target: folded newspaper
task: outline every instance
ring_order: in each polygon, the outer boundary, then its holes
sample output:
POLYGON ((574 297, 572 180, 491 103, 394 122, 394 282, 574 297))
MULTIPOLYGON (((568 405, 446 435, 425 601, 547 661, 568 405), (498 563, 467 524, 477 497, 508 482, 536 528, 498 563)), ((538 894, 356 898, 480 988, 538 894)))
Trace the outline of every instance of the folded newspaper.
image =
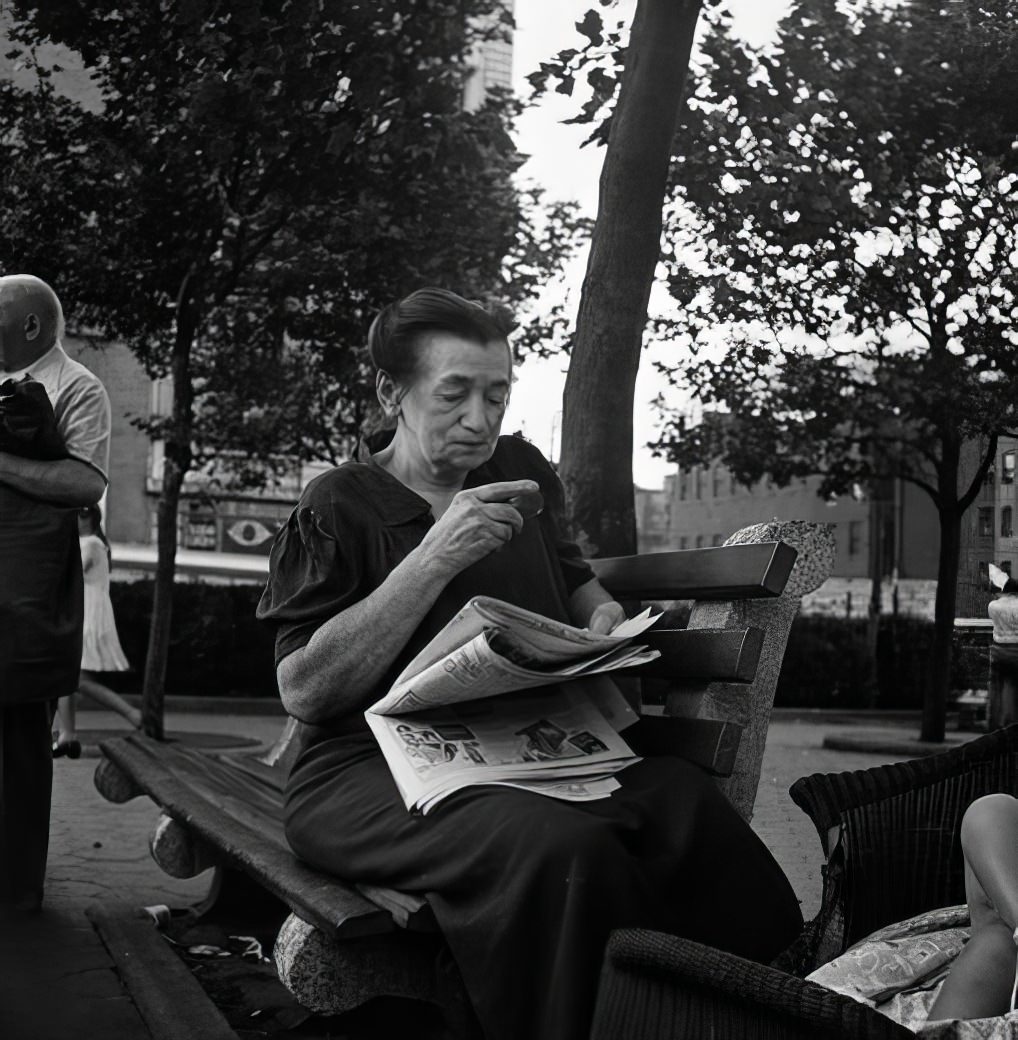
POLYGON ((612 774, 638 759, 619 734, 638 717, 606 673, 654 660, 659 653, 631 641, 657 621, 648 610, 619 624, 611 633, 598 634, 559 622, 493 598, 476 597, 468 602, 399 675, 389 692, 365 713, 408 809, 425 813, 453 791, 475 784, 505 784, 568 800, 590 800, 607 796, 620 786, 612 774))

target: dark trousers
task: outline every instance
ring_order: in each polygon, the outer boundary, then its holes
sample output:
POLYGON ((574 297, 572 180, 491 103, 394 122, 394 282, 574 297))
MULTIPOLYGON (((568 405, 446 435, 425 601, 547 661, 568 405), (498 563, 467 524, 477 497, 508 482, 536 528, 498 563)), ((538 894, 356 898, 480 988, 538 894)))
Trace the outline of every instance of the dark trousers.
POLYGON ((45 878, 48 847, 53 768, 51 745, 52 707, 47 701, 0 705, 0 902, 12 902, 27 909, 41 904, 45 878))
POLYGON ((1018 722, 1018 644, 995 645, 990 650, 988 721, 990 729, 1000 728, 1018 722))

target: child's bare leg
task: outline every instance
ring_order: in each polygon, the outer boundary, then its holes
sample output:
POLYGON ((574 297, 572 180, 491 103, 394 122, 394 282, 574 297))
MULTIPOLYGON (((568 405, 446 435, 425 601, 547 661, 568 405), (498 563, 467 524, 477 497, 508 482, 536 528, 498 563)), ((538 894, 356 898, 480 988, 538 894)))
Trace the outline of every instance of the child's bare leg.
POLYGON ((58 730, 57 741, 62 744, 69 743, 76 739, 76 716, 74 698, 73 694, 58 699, 56 718, 58 730))
POLYGON ((999 1015, 1008 1011, 1015 975, 1017 950, 1013 936, 1018 920, 1018 799, 1000 793, 979 799, 966 812, 962 826, 962 844, 965 857, 966 895, 972 919, 972 936, 955 962, 929 1014, 930 1019, 969 1019, 999 1015))
POLYGON ((141 714, 139 710, 134 708, 115 692, 97 681, 90 672, 82 670, 79 679, 78 690, 107 709, 114 711, 126 718, 136 729, 141 727, 141 714))

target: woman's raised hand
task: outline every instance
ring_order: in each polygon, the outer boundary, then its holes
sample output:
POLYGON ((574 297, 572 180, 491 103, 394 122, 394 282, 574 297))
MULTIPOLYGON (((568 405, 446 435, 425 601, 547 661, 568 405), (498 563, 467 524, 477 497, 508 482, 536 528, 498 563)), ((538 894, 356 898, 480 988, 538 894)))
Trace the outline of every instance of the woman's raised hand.
POLYGON ((447 567, 451 575, 463 570, 506 543, 523 528, 524 517, 509 501, 517 496, 537 493, 540 489, 534 480, 519 480, 493 483, 463 490, 455 495, 450 505, 425 536, 421 546, 431 561, 447 567))

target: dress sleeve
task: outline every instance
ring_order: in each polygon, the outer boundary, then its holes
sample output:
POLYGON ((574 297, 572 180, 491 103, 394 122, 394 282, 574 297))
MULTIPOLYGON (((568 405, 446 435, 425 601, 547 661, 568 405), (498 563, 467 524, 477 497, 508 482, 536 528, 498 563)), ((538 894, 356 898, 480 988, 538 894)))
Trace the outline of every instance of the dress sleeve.
POLYGON ((322 623, 363 598, 361 554, 358 550, 358 535, 354 524, 338 510, 321 501, 321 496, 311 495, 301 500, 277 535, 271 549, 269 578, 257 609, 257 618, 276 623, 275 661, 277 665, 284 657, 306 645, 322 623))
POLYGON ((567 595, 571 595, 579 587, 594 579, 594 572, 585 560, 579 547, 573 539, 567 514, 564 488, 558 475, 552 466, 536 447, 518 438, 511 438, 519 444, 513 446, 524 453, 527 471, 526 475, 537 481, 540 486, 544 501, 542 524, 550 536, 563 576, 567 595))

